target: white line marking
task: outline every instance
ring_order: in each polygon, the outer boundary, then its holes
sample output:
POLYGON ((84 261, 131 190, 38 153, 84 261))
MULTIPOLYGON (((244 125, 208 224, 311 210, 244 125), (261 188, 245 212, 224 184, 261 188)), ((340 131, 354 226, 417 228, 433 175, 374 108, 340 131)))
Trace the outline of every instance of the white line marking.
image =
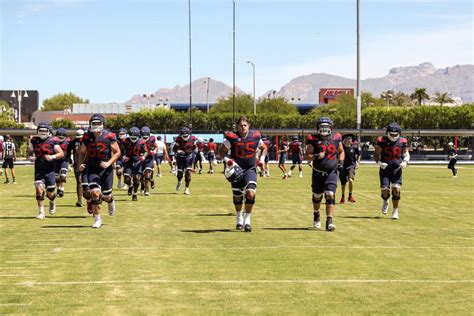
POLYGON ((6 303, 4 304, 0 304, 0 307, 18 306, 27 306, 31 304, 17 303, 6 303))
MULTIPOLYGON (((122 284, 177 284, 322 284, 333 283, 337 284, 352 283, 379 283, 384 284, 388 283, 411 284, 459 284, 474 283, 474 280, 406 280, 402 279, 394 280, 388 280, 382 279, 378 280, 374 279, 362 280, 364 279, 318 280, 173 280, 151 279, 149 280, 112 280, 90 281, 49 281, 39 282, 33 281, 14 283, 17 286, 29 286, 52 285, 95 285, 122 284)), ((7 284, 13 285, 10 283, 0 283, 4 285, 7 284)))

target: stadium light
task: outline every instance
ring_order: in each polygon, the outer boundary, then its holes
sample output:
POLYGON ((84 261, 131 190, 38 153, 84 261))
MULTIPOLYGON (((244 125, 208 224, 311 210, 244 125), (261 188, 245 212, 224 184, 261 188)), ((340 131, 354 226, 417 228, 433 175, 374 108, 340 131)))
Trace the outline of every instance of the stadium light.
POLYGON ((209 77, 208 76, 204 82, 206 85, 206 95, 207 109, 208 114, 209 112, 209 88, 210 80, 211 78, 209 77))
POLYGON ((17 89, 19 90, 13 90, 11 96, 11 98, 17 98, 18 100, 18 123, 21 123, 21 114, 22 100, 23 98, 27 98, 29 97, 26 90, 22 89, 17 89))
POLYGON ((256 115, 256 91, 255 86, 256 88, 255 75, 255 64, 251 61, 247 61, 247 63, 251 65, 253 70, 253 99, 254 111, 254 115, 256 115))
MULTIPOLYGON (((360 0, 357 0, 356 21, 356 35, 357 57, 357 79, 356 86, 357 106, 357 129, 360 131, 361 127, 361 103, 360 80, 360 0)), ((358 139, 360 142, 360 132, 359 133, 358 139)))

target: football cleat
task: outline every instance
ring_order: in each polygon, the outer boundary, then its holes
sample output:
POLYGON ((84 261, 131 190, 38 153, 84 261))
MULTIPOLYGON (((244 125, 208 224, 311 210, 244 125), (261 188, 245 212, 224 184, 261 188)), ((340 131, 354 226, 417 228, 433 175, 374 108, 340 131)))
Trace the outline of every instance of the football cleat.
POLYGON ((153 180, 151 180, 151 189, 154 189, 155 187, 155 181, 153 180))
POLYGON ((251 225, 250 224, 246 224, 245 226, 244 224, 244 231, 247 232, 251 232, 252 230, 251 225))
POLYGON ((39 212, 37 216, 35 217, 38 219, 44 219, 45 217, 45 213, 43 212, 39 212))
POLYGON ((345 198, 343 197, 341 197, 340 204, 345 204, 345 198))
POLYGON ((354 196, 350 196, 348 200, 353 203, 357 202, 356 201, 353 197, 354 196))
POLYGON ((117 188, 120 189, 122 189, 123 185, 122 187, 122 183, 121 180, 118 180, 117 188))
POLYGON ((54 215, 56 212, 56 206, 54 201, 49 201, 49 214, 54 215))
POLYGON ((102 225, 102 220, 100 219, 96 219, 93 225, 92 224, 92 228, 100 228, 102 225))
POLYGON ((238 230, 242 230, 243 229, 243 225, 239 223, 240 224, 236 224, 236 229, 238 230))
POLYGON ((336 227, 335 226, 334 224, 330 223, 331 224, 327 224, 326 227, 326 231, 334 231, 336 227))
POLYGON ((191 193, 190 194, 190 190, 187 186, 187 188, 185 188, 184 193, 186 195, 190 195, 191 193))
POLYGON ((289 172, 288 170, 288 177, 291 177, 292 173, 291 169, 289 172))
POLYGON ((319 221, 313 221, 313 224, 314 228, 320 229, 321 227, 321 222, 319 221))
POLYGON ((133 192, 133 188, 131 185, 128 189, 127 195, 128 194, 130 196, 131 196, 133 192))
POLYGON ((144 194, 145 196, 149 196, 150 194, 150 192, 149 191, 145 191, 144 194))
POLYGON ((124 184, 123 185, 122 189, 124 190, 128 190, 128 185, 124 184))
POLYGON ((303 178, 303 174, 301 172, 299 175, 300 178, 303 178))
POLYGON ((64 196, 64 190, 58 189, 57 192, 58 197, 60 197, 60 198, 64 196))
POLYGON ((138 201, 138 198, 136 194, 133 194, 132 197, 132 201, 138 201))
POLYGON ((108 204, 108 212, 110 216, 116 215, 115 214, 116 210, 115 200, 113 200, 109 203, 108 204))
POLYGON ((392 215, 392 219, 397 220, 399 219, 398 212, 397 210, 393 210, 392 215))
POLYGON ((5 179, 7 180, 3 183, 6 184, 10 183, 9 179, 5 179))
POLYGON ((313 226, 318 229, 320 229, 321 228, 320 213, 319 211, 316 213, 313 212, 313 226))
POLYGON ((385 214, 383 215, 387 214, 389 207, 389 203, 387 199, 386 201, 384 200, 381 210, 382 214, 385 214))
POLYGON ((285 174, 282 178, 283 180, 287 180, 289 176, 287 175, 289 174, 285 174))
POLYGON ((82 207, 82 203, 79 201, 75 203, 76 207, 82 207))

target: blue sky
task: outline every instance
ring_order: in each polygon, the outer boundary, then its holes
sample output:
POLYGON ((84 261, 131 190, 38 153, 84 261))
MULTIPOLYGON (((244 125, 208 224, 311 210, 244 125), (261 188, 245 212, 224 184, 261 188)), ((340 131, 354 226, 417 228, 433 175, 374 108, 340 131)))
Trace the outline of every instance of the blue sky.
MULTIPOLYGON (((39 89, 41 100, 61 92, 73 92, 94 102, 124 102, 134 95, 185 84, 189 82, 188 45, 188 0, 0 0, 0 89, 39 89)), ((258 96, 271 89, 277 90, 296 76, 322 72, 355 78, 355 19, 356 0, 299 1, 267 0, 236 0, 236 85, 250 93, 252 88, 252 69, 245 61, 250 60, 256 64, 258 96)), ((363 79, 384 76, 393 67, 413 65, 428 61, 439 68, 461 64, 474 64, 473 2, 469 0, 361 0, 361 74, 363 79)), ((193 79, 208 76, 232 85, 232 0, 191 0, 192 20, 193 79)))

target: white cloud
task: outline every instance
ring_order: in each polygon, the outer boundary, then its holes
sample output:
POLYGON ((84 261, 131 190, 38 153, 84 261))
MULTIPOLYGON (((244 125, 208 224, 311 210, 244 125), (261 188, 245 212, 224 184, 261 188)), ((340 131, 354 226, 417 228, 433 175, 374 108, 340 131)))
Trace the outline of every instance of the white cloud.
MULTIPOLYGON (((432 62, 436 68, 440 68, 462 64, 474 64, 474 55, 473 42, 474 34, 472 21, 470 23, 444 28, 414 31, 410 33, 400 34, 390 34, 382 33, 377 37, 370 37, 361 33, 361 79, 380 77, 387 75, 389 70, 394 67, 417 65, 423 62, 432 62)), ((305 63, 284 65, 259 69, 257 75, 257 94, 262 94, 271 89, 279 89, 295 77, 315 73, 327 73, 355 79, 356 73, 356 59, 354 46, 354 55, 338 55, 328 56, 305 63)), ((252 81, 251 74, 245 77, 239 78, 239 83, 245 91, 250 91, 252 81)))

